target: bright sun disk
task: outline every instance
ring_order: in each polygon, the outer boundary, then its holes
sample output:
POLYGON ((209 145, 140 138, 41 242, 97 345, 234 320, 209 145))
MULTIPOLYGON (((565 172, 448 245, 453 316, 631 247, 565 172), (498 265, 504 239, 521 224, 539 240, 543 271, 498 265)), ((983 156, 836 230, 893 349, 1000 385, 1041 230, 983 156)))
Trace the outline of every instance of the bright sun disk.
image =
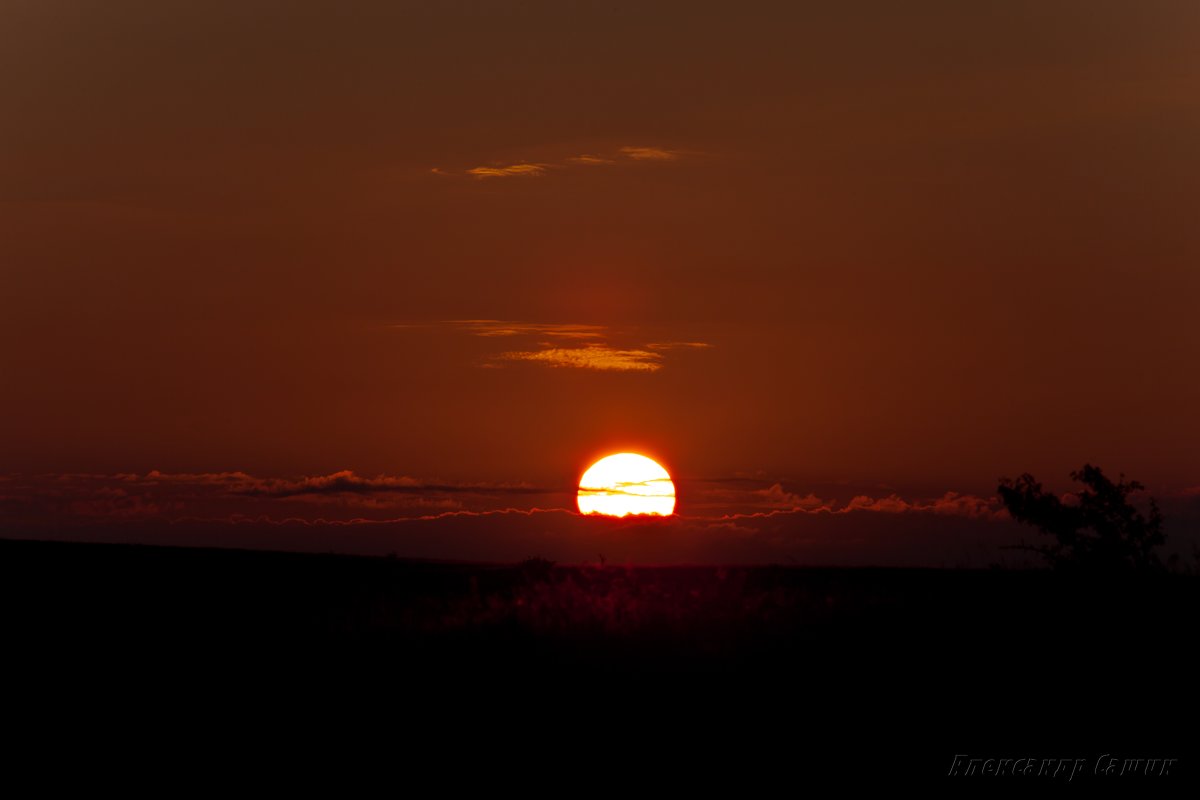
POLYGON ((598 514, 622 517, 633 514, 671 515, 674 510, 676 498, 674 485, 665 469, 648 457, 633 453, 620 453, 604 457, 589 467, 580 480, 577 501, 580 512, 584 514, 598 514))

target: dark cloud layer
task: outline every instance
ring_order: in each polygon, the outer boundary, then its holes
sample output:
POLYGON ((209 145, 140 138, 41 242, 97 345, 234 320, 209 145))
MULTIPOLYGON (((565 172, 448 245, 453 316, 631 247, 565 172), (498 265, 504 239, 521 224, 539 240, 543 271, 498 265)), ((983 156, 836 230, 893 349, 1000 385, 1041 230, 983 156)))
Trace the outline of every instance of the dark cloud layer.
POLYGON ((354 553, 437 559, 509 562, 537 556, 565 563, 607 561, 616 564, 682 564, 693 563, 930 566, 982 566, 1001 562, 1020 563, 1000 547, 1015 542, 1013 524, 925 513, 897 516, 860 511, 844 514, 795 512, 727 519, 673 517, 617 520, 582 516, 572 511, 531 509, 488 512, 449 512, 423 518, 379 521, 310 519, 232 518, 214 521, 183 518, 169 524, 136 519, 119 525, 110 522, 26 531, 33 537, 175 545, 188 545, 354 553))
MULTIPOLYGON (((856 494, 844 500, 824 499, 753 480, 691 481, 692 511, 667 518, 639 517, 618 520, 583 516, 567 508, 574 493, 552 488, 433 482, 398 476, 360 477, 349 471, 298 479, 258 478, 241 472, 174 474, 154 471, 146 474, 9 476, 0 484, 0 536, 343 552, 454 560, 513 561, 536 555, 567 563, 604 559, 616 563, 752 563, 913 566, 978 566, 1030 564, 1024 554, 1008 548, 1035 535, 1012 522, 994 499, 949 493, 927 500, 856 494)), ((1187 554, 1200 522, 1200 494, 1165 497, 1172 551, 1187 554)))

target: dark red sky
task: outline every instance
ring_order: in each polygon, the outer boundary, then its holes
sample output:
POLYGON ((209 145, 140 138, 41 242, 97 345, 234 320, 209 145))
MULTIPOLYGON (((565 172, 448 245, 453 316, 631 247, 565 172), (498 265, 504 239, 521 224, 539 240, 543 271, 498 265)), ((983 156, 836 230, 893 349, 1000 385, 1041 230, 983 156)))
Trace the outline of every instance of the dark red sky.
MULTIPOLYGON (((806 9, 802 3, 241 3, 6 2, 0 10, 0 326, 0 471, 15 477, 51 473, 247 473, 262 481, 326 475, 405 476, 419 485, 568 486, 595 454, 636 447, 658 456, 684 486, 745 477, 798 496, 941 498, 947 490, 989 496, 998 477, 1029 470, 1058 487, 1086 460, 1140 479, 1164 495, 1200 485, 1200 322, 1200 47, 1200 6, 1176 2, 851 2, 806 9)), ((693 490, 692 510, 733 500, 693 490)))

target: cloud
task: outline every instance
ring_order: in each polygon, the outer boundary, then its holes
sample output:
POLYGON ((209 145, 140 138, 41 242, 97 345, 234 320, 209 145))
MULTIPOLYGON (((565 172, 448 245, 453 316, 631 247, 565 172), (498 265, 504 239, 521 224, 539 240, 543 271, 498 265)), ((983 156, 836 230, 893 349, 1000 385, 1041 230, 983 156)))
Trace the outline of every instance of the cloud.
POLYGON ((657 350, 688 349, 706 349, 714 347, 711 343, 682 341, 683 342, 667 342, 649 343, 645 345, 648 349, 657 350))
POLYGON ((447 510, 398 519, 328 518, 265 514, 227 514, 223 518, 181 517, 170 523, 113 517, 110 522, 49 528, 40 534, 46 538, 384 555, 391 553, 404 557, 514 563, 534 555, 568 564, 594 561, 600 553, 612 564, 790 564, 860 566, 983 566, 1006 555, 1001 546, 1017 541, 1021 533, 1016 523, 919 512, 908 514, 879 514, 861 510, 843 514, 791 512, 733 520, 679 516, 613 519, 583 515, 563 509, 532 508, 475 512, 447 510))
POLYGON ((854 496, 840 511, 866 510, 886 513, 927 512, 944 515, 953 515, 980 518, 1004 519, 1008 516, 998 497, 983 498, 973 495, 962 495, 956 492, 948 492, 942 497, 930 500, 905 500, 895 494, 876 499, 865 495, 854 496))
POLYGON ((544 336, 574 339, 600 339, 607 329, 603 326, 588 324, 533 323, 485 319, 478 320, 451 320, 450 324, 465 327, 477 336, 486 337, 494 337, 527 335, 544 336))
POLYGON ((947 492, 944 496, 918 508, 927 509, 935 513, 944 514, 954 514, 964 516, 982 518, 992 517, 998 519, 1007 518, 1007 512, 1002 506, 998 497, 983 498, 973 495, 962 495, 956 492, 947 492))
POLYGON ((543 363, 553 367, 566 367, 597 370, 632 371, 653 372, 662 368, 661 354, 646 350, 621 350, 601 344, 593 344, 585 347, 571 348, 554 347, 533 351, 511 351, 500 354, 499 359, 511 361, 526 361, 543 363))
POLYGON ((568 170, 574 168, 589 168, 618 165, 622 164, 678 161, 684 156, 683 151, 651 146, 624 146, 607 154, 585 153, 566 157, 555 161, 521 162, 478 166, 460 171, 431 167, 430 174, 442 177, 463 175, 478 179, 523 177, 542 177, 550 170, 568 170))
POLYGON ((863 492, 861 487, 844 487, 830 494, 819 495, 811 491, 798 492, 787 488, 782 481, 745 477, 727 478, 681 479, 687 507, 701 513, 735 518, 774 515, 793 512, 845 514, 859 512, 892 514, 913 513, 927 513, 985 519, 1006 519, 1007 515, 998 497, 983 497, 951 491, 932 499, 902 497, 894 492, 878 497, 863 492))
POLYGON ((635 339, 627 329, 618 336, 607 326, 590 323, 554 323, 519 321, 499 319, 459 319, 423 325, 399 323, 388 326, 394 329, 411 329, 423 327, 443 327, 457 329, 485 339, 526 339, 515 346, 493 355, 478 365, 483 368, 496 369, 508 362, 528 362, 556 368, 570 368, 607 371, 657 372, 664 367, 665 352, 677 350, 702 350, 712 348, 710 343, 692 340, 670 340, 641 344, 641 336, 635 339), (620 338, 622 342, 614 343, 613 338, 620 338))
POLYGON ((578 490, 579 495, 600 496, 613 496, 620 495, 640 498, 649 497, 665 497, 674 496, 675 492, 673 482, 668 478, 653 478, 639 481, 620 481, 611 486, 587 486, 581 485, 578 490), (631 491, 638 488, 642 491, 631 491))
POLYGON ((681 152, 654 147, 646 147, 627 146, 619 148, 619 152, 628 158, 637 161, 671 161, 678 160, 681 156, 681 152))
POLYGON ((157 470, 152 470, 143 477, 133 473, 122 473, 116 476, 127 482, 138 482, 150 485, 160 482, 183 483, 236 487, 256 483, 258 479, 244 472, 192 473, 164 473, 157 470))
POLYGON ((543 164, 529 163, 519 163, 511 165, 492 167, 481 166, 466 170, 466 173, 478 179, 512 177, 537 177, 545 174, 547 166, 543 164))
POLYGON ((780 483, 776 483, 766 489, 757 490, 752 493, 766 506, 780 509, 813 511, 818 510, 830 510, 832 506, 814 494, 810 493, 802 497, 797 494, 785 491, 780 483))
POLYGON ((293 497, 305 495, 351 493, 358 494, 381 493, 465 493, 544 494, 552 490, 520 484, 462 483, 430 482, 419 481, 411 477, 382 475, 372 478, 360 476, 349 469, 327 475, 301 478, 296 480, 278 479, 255 479, 253 485, 239 487, 233 490, 236 494, 278 497, 293 497))
POLYGON ((521 483, 431 481, 396 475, 361 476, 350 470, 297 478, 261 477, 242 472, 166 473, 155 470, 144 474, 122 473, 107 475, 56 474, 16 479, 13 491, 0 494, 0 528, 65 524, 84 518, 132 519, 137 518, 165 520, 191 516, 210 517, 234 514, 307 517, 315 504, 334 515, 374 513, 383 518, 450 510, 483 510, 513 503, 519 498, 558 497, 565 506, 574 492, 574 487, 542 487, 521 483))
MULTIPOLYGON (((11 537, 261 548, 512 562, 534 555, 577 564, 601 553, 613 563, 771 563, 914 566, 982 566, 1013 557, 1000 547, 1028 538, 1029 532, 999 511, 995 498, 948 492, 928 500, 891 493, 879 498, 854 489, 845 501, 823 498, 779 481, 677 479, 682 513, 666 518, 597 519, 573 512, 574 488, 426 480, 400 475, 363 476, 347 469, 322 475, 299 477, 259 477, 240 472, 8 476, 0 493, 0 534, 11 537), (735 514, 712 506, 732 502, 735 514)), ((1194 494, 1161 498, 1169 521, 1168 546, 1186 555, 1199 536, 1200 503, 1194 494)))
POLYGON ((781 511, 810 510, 832 510, 836 501, 823 499, 810 492, 803 496, 786 489, 781 482, 739 477, 735 478, 681 478, 675 482, 680 485, 680 496, 685 498, 686 507, 694 513, 723 517, 742 515, 772 514, 781 511))

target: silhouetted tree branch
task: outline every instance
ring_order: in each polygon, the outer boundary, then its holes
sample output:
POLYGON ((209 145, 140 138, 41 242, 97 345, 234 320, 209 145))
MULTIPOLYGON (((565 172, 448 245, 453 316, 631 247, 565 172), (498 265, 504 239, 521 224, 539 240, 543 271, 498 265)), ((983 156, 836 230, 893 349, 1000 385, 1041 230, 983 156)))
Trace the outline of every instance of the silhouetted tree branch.
POLYGON ((1149 499, 1149 517, 1144 515, 1127 499, 1131 493, 1145 488, 1136 481, 1125 481, 1123 473, 1115 484, 1098 468, 1086 463, 1082 469, 1071 473, 1072 480, 1085 484, 1086 488, 1075 495, 1076 501, 1068 503, 1051 493, 1045 492, 1032 475, 1026 473, 1015 479, 1002 478, 998 491, 1010 515, 1017 521, 1034 526, 1053 541, 1045 544, 1019 546, 1040 554, 1055 568, 1102 570, 1156 569, 1162 566, 1154 549, 1165 542, 1160 511, 1154 499, 1149 499))

